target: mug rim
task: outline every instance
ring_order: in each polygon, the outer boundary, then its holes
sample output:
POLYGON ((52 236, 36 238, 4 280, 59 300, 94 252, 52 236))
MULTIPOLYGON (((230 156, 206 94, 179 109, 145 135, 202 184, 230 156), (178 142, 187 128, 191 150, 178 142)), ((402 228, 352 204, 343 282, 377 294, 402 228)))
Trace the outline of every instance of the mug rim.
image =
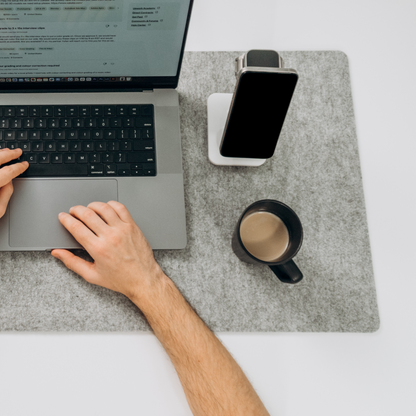
MULTIPOLYGON (((240 217, 237 223, 237 233, 238 241, 245 252, 248 256, 257 262, 267 265, 272 266, 277 265, 281 265, 286 263, 293 259, 299 251, 302 245, 303 241, 303 229, 302 224, 298 216, 293 209, 284 203, 280 201, 272 199, 263 199, 254 202, 247 207, 243 212, 240 217), (240 230, 241 222, 248 210, 255 205, 264 202, 269 202, 276 203, 281 206, 289 210, 297 219, 299 223, 301 230, 301 236, 300 241, 297 248, 291 257, 287 259, 280 261, 269 262, 259 259, 250 253, 245 246, 241 239, 240 230)), ((287 228, 288 228, 284 220, 278 215, 274 214, 280 218, 284 223, 287 228)), ((268 210, 264 212, 269 212, 268 210)))

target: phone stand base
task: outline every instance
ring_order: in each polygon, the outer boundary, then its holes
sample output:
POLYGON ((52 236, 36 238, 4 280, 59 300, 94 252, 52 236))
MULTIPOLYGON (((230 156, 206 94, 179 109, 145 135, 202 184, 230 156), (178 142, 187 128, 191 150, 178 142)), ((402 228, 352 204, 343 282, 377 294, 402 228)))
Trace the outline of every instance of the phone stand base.
POLYGON ((250 166, 254 167, 263 165, 267 159, 236 158, 224 157, 219 153, 220 145, 232 99, 233 94, 219 93, 214 93, 208 97, 207 104, 208 126, 208 156, 211 163, 215 165, 224 166, 250 166))

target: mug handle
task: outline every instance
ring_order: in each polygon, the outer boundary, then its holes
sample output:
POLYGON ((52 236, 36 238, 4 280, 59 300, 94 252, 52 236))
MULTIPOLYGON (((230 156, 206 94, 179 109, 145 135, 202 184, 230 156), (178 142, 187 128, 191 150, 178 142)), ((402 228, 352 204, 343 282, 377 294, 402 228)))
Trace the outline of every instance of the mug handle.
POLYGON ((280 281, 287 283, 294 284, 299 282, 303 279, 303 275, 292 259, 284 264, 281 265, 269 266, 270 268, 280 281))

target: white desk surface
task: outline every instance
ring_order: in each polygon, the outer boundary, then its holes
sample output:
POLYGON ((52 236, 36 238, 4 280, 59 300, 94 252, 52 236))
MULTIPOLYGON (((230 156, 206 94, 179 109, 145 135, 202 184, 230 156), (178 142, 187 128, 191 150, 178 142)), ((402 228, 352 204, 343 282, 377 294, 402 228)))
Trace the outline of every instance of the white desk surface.
MULTIPOLYGON (((412 0, 391 1, 349 0, 286 0, 196 0, 186 50, 247 50, 252 49, 299 50, 343 50, 349 57, 354 104, 381 323, 381 329, 373 334, 219 334, 220 338, 239 362, 272 415, 291 416, 368 416, 415 415, 416 359, 416 267, 412 257, 415 250, 416 218, 415 169, 416 145, 415 127, 416 113, 416 53, 414 44, 416 37, 416 2, 412 0)), ((191 415, 175 371, 163 349, 152 334, 3 334, 0 339, 0 414, 7 416, 53 416, 92 415, 109 416, 129 414, 152 416, 184 416, 191 415)))

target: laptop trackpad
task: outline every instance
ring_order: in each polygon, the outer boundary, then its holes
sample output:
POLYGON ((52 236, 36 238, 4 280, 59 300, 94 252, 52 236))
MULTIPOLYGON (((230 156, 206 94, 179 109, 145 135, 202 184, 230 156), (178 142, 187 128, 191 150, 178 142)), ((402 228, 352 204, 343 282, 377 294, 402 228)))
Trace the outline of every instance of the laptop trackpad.
POLYGON ((39 248, 43 249, 52 248, 79 248, 80 246, 64 227, 59 223, 58 216, 59 212, 68 212, 69 208, 76 205, 87 205, 94 201, 107 202, 111 200, 118 200, 117 179, 96 180, 92 179, 43 179, 35 179, 33 180, 14 180, 14 187, 15 191, 10 202, 10 239, 9 243, 11 247, 39 248))

